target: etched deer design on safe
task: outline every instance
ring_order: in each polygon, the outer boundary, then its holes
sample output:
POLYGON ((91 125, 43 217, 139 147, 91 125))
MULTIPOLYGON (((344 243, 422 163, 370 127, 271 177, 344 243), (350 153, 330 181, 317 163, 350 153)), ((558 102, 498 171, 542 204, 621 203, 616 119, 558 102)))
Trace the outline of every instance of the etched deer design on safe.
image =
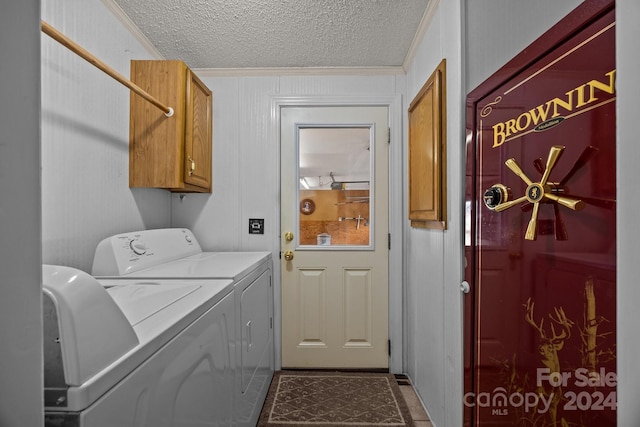
MULTIPOLYGON (((529 298, 525 306, 526 313, 525 317, 527 322, 538 332, 539 338, 538 350, 541 360, 542 365, 549 369, 549 376, 552 378, 562 378, 559 353, 563 348, 565 343, 571 336, 571 328, 575 323, 567 318, 562 308, 554 307, 555 316, 549 313, 547 317, 551 320, 550 325, 550 336, 544 328, 544 316, 540 319, 539 323, 534 320, 534 302, 529 298), (556 332, 556 325, 560 327, 560 333, 556 332)), ((538 391, 539 395, 551 398, 551 403, 549 409, 550 425, 557 426, 557 413, 558 405, 562 398, 562 383, 556 386, 552 385, 551 389, 547 390, 542 384, 538 384, 538 391)))

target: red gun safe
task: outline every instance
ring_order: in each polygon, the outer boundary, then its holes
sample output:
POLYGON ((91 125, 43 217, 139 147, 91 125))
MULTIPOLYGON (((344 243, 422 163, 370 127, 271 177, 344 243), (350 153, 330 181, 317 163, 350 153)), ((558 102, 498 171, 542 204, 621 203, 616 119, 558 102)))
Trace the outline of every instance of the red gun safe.
POLYGON ((467 164, 467 212, 466 279, 472 288, 467 300, 465 327, 465 426, 595 427, 616 426, 616 99, 615 20, 614 1, 588 0, 467 96, 468 159, 467 164))

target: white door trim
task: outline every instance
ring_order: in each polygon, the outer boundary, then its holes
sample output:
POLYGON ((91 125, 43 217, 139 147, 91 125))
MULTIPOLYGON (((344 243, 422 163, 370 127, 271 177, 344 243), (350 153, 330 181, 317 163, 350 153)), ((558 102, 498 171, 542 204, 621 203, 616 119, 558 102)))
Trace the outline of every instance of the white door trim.
MULTIPOLYGON (((404 261, 403 220, 402 216, 404 203, 403 188, 402 112, 400 95, 385 96, 275 96, 271 98, 271 120, 273 141, 269 146, 280 147, 280 110, 284 107, 323 106, 387 106, 389 110, 389 125, 391 129, 391 142, 389 154, 389 231, 392 237, 389 255, 389 338, 392 343, 392 350, 389 362, 390 373, 404 373, 404 286, 404 261)), ((281 291, 280 287, 281 279, 280 264, 276 258, 274 265, 274 333, 276 370, 281 368, 281 291)), ((273 243, 273 247, 280 249, 280 229, 273 243)), ((280 218, 280 205, 278 200, 278 218, 280 218)), ((279 154, 277 168, 280 170, 279 154)))

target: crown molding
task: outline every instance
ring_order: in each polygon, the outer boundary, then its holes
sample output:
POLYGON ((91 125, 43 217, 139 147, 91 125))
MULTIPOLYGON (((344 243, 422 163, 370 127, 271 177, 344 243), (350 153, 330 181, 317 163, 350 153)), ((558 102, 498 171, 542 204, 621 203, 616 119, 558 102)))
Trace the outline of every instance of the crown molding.
POLYGON ((102 2, 112 13, 126 28, 133 36, 152 57, 156 59, 165 59, 163 55, 162 55, 142 32, 139 28, 126 14, 119 5, 116 4, 114 0, 101 0, 102 2))
POLYGON ((398 75, 406 74, 404 68, 399 66, 393 67, 282 67, 260 68, 194 68, 193 71, 200 77, 231 77, 254 76, 306 76, 310 75, 319 76, 347 76, 398 75))
POLYGON ((406 71, 416 55, 419 45, 423 40, 427 31, 430 26, 433 19, 440 4, 440 0, 430 0, 425 11, 406 56, 402 66, 402 68, 406 71))

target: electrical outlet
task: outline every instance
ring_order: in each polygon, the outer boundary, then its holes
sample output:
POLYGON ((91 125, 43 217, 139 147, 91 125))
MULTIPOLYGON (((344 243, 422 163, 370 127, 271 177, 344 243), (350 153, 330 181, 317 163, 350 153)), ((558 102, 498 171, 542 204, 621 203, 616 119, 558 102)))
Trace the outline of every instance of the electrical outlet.
POLYGON ((249 221, 249 234, 264 234, 264 219, 260 219, 250 218, 249 221))

